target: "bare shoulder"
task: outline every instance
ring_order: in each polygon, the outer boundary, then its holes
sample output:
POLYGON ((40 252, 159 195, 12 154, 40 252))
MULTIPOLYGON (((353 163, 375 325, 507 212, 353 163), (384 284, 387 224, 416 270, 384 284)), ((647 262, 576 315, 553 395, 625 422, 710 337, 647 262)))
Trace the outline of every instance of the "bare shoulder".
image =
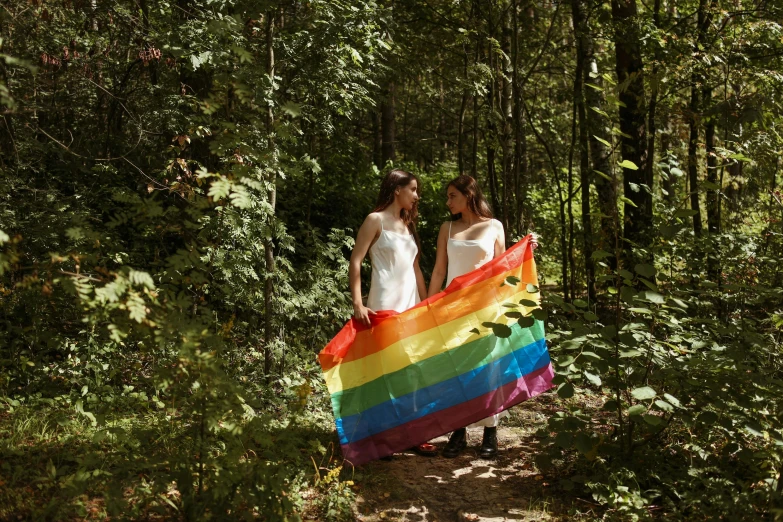
POLYGON ((381 213, 377 212, 372 213, 368 214, 360 228, 362 229, 373 232, 376 236, 381 229, 382 219, 381 213))
POLYGON ((373 212, 369 214, 365 219, 363 224, 380 226, 382 222, 382 216, 380 212, 373 212))
POLYGON ((493 218, 491 221, 491 226, 496 229, 499 233, 504 233, 504 228, 502 223, 498 220, 493 218))

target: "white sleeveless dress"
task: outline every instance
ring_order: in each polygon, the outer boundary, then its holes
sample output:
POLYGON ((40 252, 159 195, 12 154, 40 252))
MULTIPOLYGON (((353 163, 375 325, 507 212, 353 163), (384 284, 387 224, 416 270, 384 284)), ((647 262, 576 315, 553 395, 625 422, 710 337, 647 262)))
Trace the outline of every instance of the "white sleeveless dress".
POLYGON ((372 267, 371 284, 366 306, 376 312, 383 310, 391 310, 402 312, 414 306, 420 302, 414 267, 414 261, 418 253, 418 249, 414 236, 410 234, 401 234, 391 231, 384 230, 381 221, 381 232, 378 239, 369 250, 372 267))
MULTIPOLYGON (((447 287, 454 278, 465 274, 485 264, 493 259, 496 235, 492 232, 496 229, 494 221, 490 227, 491 232, 476 240, 459 240, 451 238, 451 221, 449 227, 449 238, 447 244, 448 268, 447 287)), ((494 427, 498 426, 500 419, 509 415, 507 411, 504 411, 469 425, 468 428, 479 427, 494 427)))

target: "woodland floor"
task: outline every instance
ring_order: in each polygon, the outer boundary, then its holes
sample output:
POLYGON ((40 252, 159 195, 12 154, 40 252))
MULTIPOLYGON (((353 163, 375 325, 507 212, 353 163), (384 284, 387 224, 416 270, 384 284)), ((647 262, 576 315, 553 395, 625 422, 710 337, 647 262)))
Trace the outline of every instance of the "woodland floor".
MULTIPOLYGON (((483 521, 487 522, 585 520, 595 517, 597 506, 587 499, 574 496, 558 486, 559 478, 542 474, 535 464, 535 457, 539 449, 539 440, 535 434, 555 408, 555 394, 547 393, 512 409, 510 417, 503 420, 498 430, 499 446, 498 458, 491 460, 478 459, 477 452, 482 436, 482 428, 469 429, 469 447, 455 459, 421 457, 411 452, 396 454, 391 462, 375 461, 355 470, 357 497, 354 510, 356 520, 363 522, 396 521, 483 521)), ((446 444, 447 436, 432 441, 441 449, 446 444)))

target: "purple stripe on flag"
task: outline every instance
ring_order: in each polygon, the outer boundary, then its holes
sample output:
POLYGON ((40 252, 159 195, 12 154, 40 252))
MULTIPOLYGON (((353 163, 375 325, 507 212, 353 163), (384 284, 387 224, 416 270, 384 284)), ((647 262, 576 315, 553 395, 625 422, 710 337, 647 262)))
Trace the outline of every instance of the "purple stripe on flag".
POLYGON ((370 461, 402 451, 500 412, 551 388, 554 374, 551 364, 481 396, 446 409, 438 411, 426 416, 342 446, 344 458, 354 465, 360 465, 370 461))

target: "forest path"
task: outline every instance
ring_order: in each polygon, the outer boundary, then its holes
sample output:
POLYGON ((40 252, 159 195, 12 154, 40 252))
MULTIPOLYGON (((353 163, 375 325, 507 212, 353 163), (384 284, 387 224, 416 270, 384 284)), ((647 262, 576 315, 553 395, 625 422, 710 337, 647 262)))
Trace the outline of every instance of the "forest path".
MULTIPOLYGON (((574 520, 586 515, 591 504, 578 502, 540 473, 535 464, 539 443, 535 433, 555 409, 556 395, 547 393, 512 409, 510 418, 504 419, 498 431, 499 447, 498 458, 491 460, 478 459, 477 452, 482 440, 482 428, 469 429, 469 447, 458 458, 422 457, 410 452, 395 454, 392 461, 375 461, 356 469, 354 477, 357 491, 357 499, 354 509, 356 520, 364 522, 397 521, 423 522, 478 521, 494 522, 574 520)), ((441 449, 446 445, 447 435, 431 441, 441 449)))

